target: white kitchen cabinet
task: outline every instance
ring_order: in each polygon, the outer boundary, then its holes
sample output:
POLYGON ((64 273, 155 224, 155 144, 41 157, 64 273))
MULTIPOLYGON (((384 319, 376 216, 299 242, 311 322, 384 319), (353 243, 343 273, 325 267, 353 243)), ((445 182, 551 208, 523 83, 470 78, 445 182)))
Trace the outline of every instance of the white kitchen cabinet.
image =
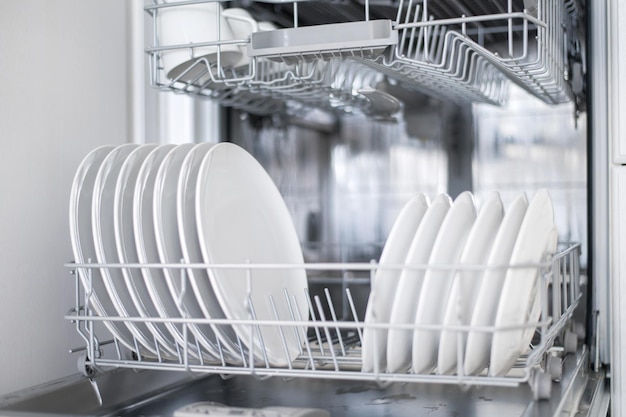
POLYGON ((90 150, 105 143, 119 144, 128 140, 130 132, 127 52, 127 0, 81 0, 63 1, 21 0, 0 2, 0 263, 2 273, 0 277, 0 393, 6 393, 78 372, 75 356, 63 353, 80 344, 76 331, 63 317, 73 300, 73 282, 63 265, 71 255, 68 220, 68 204, 72 178, 79 163, 90 150))

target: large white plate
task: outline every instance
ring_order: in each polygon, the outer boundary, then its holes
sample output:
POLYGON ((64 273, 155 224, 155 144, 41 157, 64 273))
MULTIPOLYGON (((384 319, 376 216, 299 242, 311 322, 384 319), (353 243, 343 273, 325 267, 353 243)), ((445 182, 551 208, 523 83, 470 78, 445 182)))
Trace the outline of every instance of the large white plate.
MULTIPOLYGON (((139 263, 137 252, 133 224, 133 197, 139 171, 145 159, 158 145, 154 144, 148 144, 139 147, 130 153, 121 167, 115 188, 113 211, 113 221, 115 240, 118 258, 120 263, 139 263)), ((142 317, 158 317, 158 313, 151 301, 150 296, 140 270, 136 268, 125 268, 120 271, 123 275, 127 290, 132 299, 137 312, 142 317)), ((146 324, 164 356, 172 358, 177 354, 176 345, 164 324, 148 322, 146 324)))
MULTIPOLYGON (((240 147, 230 143, 221 143, 214 146, 207 154, 201 164, 196 191, 196 218, 204 262, 216 264, 226 263, 303 264, 303 256, 297 235, 288 210, 278 190, 266 172, 252 156, 240 147)), ((292 320, 285 294, 290 298, 296 318, 308 319, 308 306, 306 298, 307 278, 303 268, 283 269, 259 269, 248 272, 243 269, 213 269, 209 271, 210 280, 216 295, 227 317, 232 320, 248 320, 252 315, 260 320, 276 320, 272 302, 279 320, 292 320)), ((248 325, 237 324, 233 326, 244 344, 258 353, 264 345, 269 363, 278 366, 288 365, 301 351, 302 329, 284 326, 279 329, 275 326, 259 326, 255 329, 248 325)))
MULTIPOLYGON (((153 205, 154 187, 156 176, 161 163, 167 154, 174 149, 176 145, 161 145, 148 155, 142 165, 137 176, 133 199, 133 226, 138 259, 142 263, 160 263, 154 227, 153 205)), ((181 317, 176 301, 172 297, 167 284, 163 270, 158 268, 142 268, 141 272, 150 297, 159 317, 166 318, 181 317)), ((193 357, 200 357, 193 341, 192 335, 188 335, 188 344, 185 343, 183 328, 166 321, 165 326, 182 349, 186 348, 193 357)))
MULTIPOLYGON (((178 181, 176 199, 177 209, 176 209, 178 229, 182 252, 185 262, 192 263, 203 263, 199 240, 195 212, 196 188, 200 165, 204 157, 215 144, 205 143, 196 146, 188 153, 182 164, 178 181)), ((212 289, 207 270, 190 268, 187 271, 197 302, 205 317, 215 319, 224 319, 225 315, 212 289)), ((241 352, 237 343, 237 336, 231 326, 212 326, 214 332, 219 339, 221 344, 225 349, 225 356, 229 363, 242 363, 241 352)))
MULTIPOLYGON (((102 163, 109 153, 114 150, 115 146, 103 146, 93 150, 83 159, 76 172, 71 189, 69 211, 69 220, 71 243, 76 263, 96 262, 97 258, 92 228, 92 198, 96 176, 102 163)), ((110 316, 116 313, 103 282, 97 269, 78 270, 81 281, 85 289, 92 288, 92 294, 89 300, 91 308, 100 316, 110 316)), ((132 350, 136 349, 133 341, 133 337, 127 327, 117 322, 110 322, 104 321, 104 325, 123 345, 132 350)))
MULTIPOLYGON (((468 237, 459 261, 461 269, 465 265, 483 265, 487 261, 496 235, 503 218, 503 205, 499 193, 493 192, 482 207, 468 237)), ((455 275, 448 299, 443 324, 445 326, 468 325, 470 321, 484 273, 484 271, 464 271, 460 270, 455 275)), ((456 370, 459 345, 459 332, 443 329, 440 336, 437 366, 437 374, 450 374, 456 370)), ((461 347, 465 345, 467 332, 460 332, 461 347)))
MULTIPOLYGON (((433 201, 422 219, 411 243, 405 261, 407 265, 426 265, 432 252, 432 248, 443 221, 452 203, 450 197, 446 194, 440 194, 433 201)), ((400 324, 413 324, 420 292, 426 269, 404 269, 401 274, 394 297, 390 321, 391 325, 400 324)), ((387 367, 390 372, 404 372, 411 366, 411 351, 413 332, 392 327, 389 331, 387 345, 387 367)))
MULTIPOLYGON (((419 325, 441 325, 445 308, 445 301, 448 297, 454 274, 452 269, 437 269, 436 265, 451 265, 457 263, 476 217, 476 210, 471 192, 464 192, 455 199, 442 224, 429 259, 429 268, 425 275, 416 312, 415 323, 419 325)), ((436 366, 440 331, 435 329, 416 329, 413 335, 412 354, 412 372, 417 373, 429 373, 436 366)))
MULTIPOLYGON (((387 239, 379 261, 381 266, 375 274, 371 292, 368 302, 365 315, 365 323, 389 323, 395 295, 398 282, 402 271, 397 269, 386 269, 385 265, 403 264, 416 231, 429 205, 428 199, 424 194, 419 194, 410 199, 404 206, 396 219, 387 239)), ((386 365, 385 361, 387 354, 387 329, 377 329, 365 327, 363 331, 362 356, 362 368, 363 372, 384 371, 386 365)))
MULTIPOLYGON (((115 189, 120 170, 129 154, 140 146, 135 144, 126 144, 117 147, 110 152, 102 163, 95 180, 92 198, 92 228, 97 259, 99 263, 119 263, 114 232, 114 201, 115 189)), ((116 313, 122 317, 129 317, 138 316, 134 303, 127 290, 121 268, 105 268, 99 270, 100 274, 116 313)), ((128 322, 124 323, 143 348, 152 355, 156 355, 156 349, 153 338, 147 326, 143 323, 128 322)))
MULTIPOLYGON (((153 216, 156 244, 161 263, 180 263, 183 257, 177 222, 177 204, 176 200, 178 181, 182 165, 186 157, 197 145, 191 144, 182 144, 173 149, 163 158, 155 178, 153 198, 153 216)), ((189 283, 188 277, 184 277, 187 281, 183 288, 182 279, 184 270, 164 268, 165 279, 173 300, 182 300, 177 306, 182 317, 198 318, 202 317, 202 311, 195 297, 193 289, 189 283)), ((220 356, 215 333, 210 325, 201 325, 191 324, 189 328, 198 341, 202 345, 209 360, 219 360, 220 356)))
MULTIPOLYGON (((551 248, 551 241, 554 235, 554 212, 552 202, 547 190, 543 189, 538 191, 531 201, 523 220, 511 257, 511 265, 524 264, 535 264, 540 263, 545 252, 551 248)), ((504 283, 495 321, 495 327, 522 325, 527 323, 535 300, 535 294, 538 269, 534 268, 512 268, 508 270, 504 283)), ((518 356, 523 352, 523 339, 529 332, 521 329, 502 331, 496 331, 493 337, 489 373, 493 376, 502 376, 510 370, 518 356)))
MULTIPOLYGON (((509 264, 515 242, 517 238, 522 221, 528 206, 528 201, 525 193, 521 193, 511 204, 506 211, 497 233, 486 264, 491 267, 504 266, 509 264)), ((471 317, 471 328, 493 326, 501 293, 502 288, 506 274, 506 268, 494 268, 487 270, 480 285, 474 310, 471 317)), ((478 373, 486 367, 489 359, 493 333, 484 331, 470 330, 467 337, 464 365, 464 374, 471 375, 478 373)))

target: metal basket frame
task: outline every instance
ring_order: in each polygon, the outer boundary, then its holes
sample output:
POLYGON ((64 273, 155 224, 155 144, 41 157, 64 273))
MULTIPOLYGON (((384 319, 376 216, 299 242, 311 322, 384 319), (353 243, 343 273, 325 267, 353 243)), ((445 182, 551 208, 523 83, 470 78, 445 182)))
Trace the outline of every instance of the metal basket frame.
MULTIPOLYGON (((514 11, 513 0, 498 0, 498 12, 481 15, 466 15, 460 9, 458 17, 439 18, 430 12, 429 0, 399 0, 396 19, 392 23, 398 41, 386 48, 365 40, 355 47, 342 48, 324 41, 301 52, 294 52, 293 46, 267 48, 271 53, 252 48, 251 39, 219 40, 186 45, 161 45, 158 38, 159 10, 164 7, 186 6, 216 0, 191 0, 163 3, 150 0, 144 9, 152 16, 153 45, 145 50, 150 56, 150 83, 157 88, 209 98, 225 105, 260 114, 270 114, 286 110, 285 102, 295 101, 307 106, 343 111, 363 108, 368 102, 357 93, 345 94, 333 87, 331 66, 319 66, 317 77, 311 77, 310 72, 297 70, 316 61, 356 60, 378 72, 425 93, 459 102, 481 102, 498 105, 506 102, 509 82, 513 82, 545 102, 554 104, 572 101, 568 53, 576 43, 576 20, 579 14, 575 0, 552 1, 538 0, 534 10, 514 11), (188 50, 191 59, 195 49, 205 46, 218 46, 217 62, 210 62, 201 57, 183 74, 174 79, 168 79, 161 68, 161 54, 174 50, 188 50), (233 44, 248 48, 249 65, 235 70, 221 66, 221 47, 233 44), (496 32, 504 36, 500 52, 485 44, 484 37, 496 32), (272 68, 275 75, 269 81, 267 68, 272 68), (199 73, 194 79, 188 81, 184 75, 199 73)), ((294 6, 293 30, 308 29, 298 27, 297 1, 294 6)), ((365 22, 369 22, 369 1, 364 1, 365 22)), ((323 34, 324 24, 318 27, 323 34)), ((220 25, 219 12, 216 24, 220 25)))
POLYGON ((299 265, 241 264, 74 264, 67 264, 75 281, 75 305, 64 318, 73 324, 86 345, 71 350, 71 352, 84 352, 87 369, 92 372, 110 367, 192 372, 205 374, 270 376, 373 381, 384 384, 389 382, 436 383, 471 385, 516 386, 522 383, 532 383, 536 377, 549 371, 548 362, 572 349, 567 340, 573 333, 573 314, 581 299, 584 282, 579 269, 580 244, 568 244, 560 252, 538 264, 498 266, 474 265, 382 265, 375 263, 312 263, 299 265), (208 319, 200 317, 141 317, 97 316, 90 306, 93 290, 90 285, 94 277, 93 271, 102 268, 163 268, 180 273, 180 287, 183 294, 190 286, 186 272, 190 269, 235 269, 245 271, 249 286, 254 277, 254 271, 262 269, 303 269, 316 276, 321 272, 330 273, 334 277, 321 279, 325 282, 333 282, 345 289, 345 299, 338 304, 327 288, 313 297, 307 292, 309 319, 299 316, 296 298, 285 291, 284 295, 289 305, 290 318, 276 317, 272 320, 255 319, 254 306, 247 304, 251 316, 247 320, 208 319), (368 323, 358 317, 350 287, 368 282, 367 275, 373 277, 379 268, 404 269, 430 269, 479 271, 495 268, 530 268, 537 269, 541 301, 541 317, 539 321, 518 326, 473 328, 469 325, 446 326, 379 323, 368 323), (528 354, 520 356, 511 372, 504 377, 493 377, 484 372, 478 375, 463 375, 463 345, 459 343, 457 372, 453 375, 390 373, 378 368, 371 372, 361 372, 361 347, 362 333, 365 328, 414 330, 455 331, 461 339, 463 333, 471 330, 492 333, 508 330, 531 328, 536 329, 535 344, 528 354), (168 356, 155 338, 153 348, 158 355, 149 354, 135 338, 129 347, 96 324, 104 321, 126 323, 171 323, 182 327, 183 343, 176 345, 177 354, 168 356), (248 335, 237 335, 249 339, 250 350, 244 349, 239 338, 238 363, 232 363, 234 355, 217 341, 219 357, 209 360, 202 354, 203 348, 190 330, 191 326, 201 324, 216 326, 250 326, 248 335), (259 326, 272 326, 279 330, 285 344, 284 332, 295 332, 309 337, 298 336, 300 353, 294 361, 288 360, 287 366, 275 366, 267 359, 259 326), (358 273, 366 275, 362 278, 352 278, 358 273), (260 344, 253 343, 256 338, 260 338, 260 344), (342 318, 342 310, 349 313, 342 318))

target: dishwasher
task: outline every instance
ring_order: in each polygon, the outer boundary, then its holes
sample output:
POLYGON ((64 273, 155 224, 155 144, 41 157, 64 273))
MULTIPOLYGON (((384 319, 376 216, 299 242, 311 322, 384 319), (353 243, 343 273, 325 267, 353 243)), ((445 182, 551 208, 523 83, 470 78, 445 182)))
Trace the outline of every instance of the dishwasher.
MULTIPOLYGON (((623 213, 623 201, 600 190, 623 190, 623 174, 608 175, 609 134, 616 122, 605 114, 608 104, 620 103, 606 82, 620 75, 609 57, 604 31, 615 34, 607 4, 580 0, 341 0, 267 1, 146 0, 143 6, 147 36, 145 72, 152 88, 218 104, 214 143, 180 145, 124 145, 93 151, 86 159, 116 152, 186 166, 170 152, 215 154, 215 164, 231 182, 195 197, 194 209, 211 212, 215 198, 228 204, 233 190, 246 189, 250 211, 265 205, 263 179, 270 178, 282 201, 277 219, 236 211, 237 223, 211 247, 223 261, 206 262, 185 245, 178 256, 81 257, 64 265, 75 287, 74 301, 64 318, 85 343, 72 349, 80 373, 0 398, 0 415, 223 416, 620 416, 621 362, 615 340, 619 340, 619 293, 611 282, 619 282, 619 273, 607 269, 621 258, 617 242, 625 227, 606 213, 623 213), (549 193, 557 232, 550 234, 549 252, 531 264, 477 261, 477 257, 455 262, 410 261, 406 254, 394 257, 392 245, 406 239, 407 213, 414 206, 476 201, 479 216, 497 201, 511 213, 523 193, 531 202, 549 193), (464 296, 490 279, 507 276, 535 280, 508 295, 512 305, 527 289, 532 311, 523 323, 473 322, 464 296), (120 292, 113 303, 119 314, 103 314, 99 299, 116 276, 126 282, 151 277, 157 292, 170 285, 175 313, 124 311, 117 304, 142 303, 120 292), (287 217, 293 222, 295 244, 275 250, 285 262, 257 262, 228 255, 248 246, 245 226, 271 240, 287 217), (498 371, 494 354, 470 370, 470 340, 514 339, 519 333, 527 343, 498 371), (434 322, 394 319, 395 310, 419 310, 418 304, 447 304, 443 317, 434 322), (218 303, 226 313, 204 310, 188 297, 215 292, 205 304, 218 303), (435 334, 438 362, 419 366, 435 334), (235 159, 218 166, 218 152, 241 156, 248 164, 239 167, 235 159), (389 340, 404 340, 413 334, 412 356, 389 340), (238 168, 260 182, 238 184, 238 168), (421 276, 421 293, 401 292, 421 276), (442 281, 450 284, 441 299, 442 281), (294 245, 301 253, 287 257, 294 245)), ((163 209, 149 216, 174 216, 173 228, 185 229, 180 203, 209 176, 183 180, 158 174, 156 185, 174 181, 178 194, 162 196, 163 209)), ((157 230, 158 253, 167 252, 178 231, 157 230)), ((110 162, 109 171, 130 177, 149 173, 110 162)), ((100 233, 119 246, 124 238, 107 231, 118 226, 102 221, 100 233)), ((112 195, 103 194, 98 201, 113 220, 112 195)), ((495 296, 474 299, 472 309, 484 308, 495 296)), ((207 234, 222 232, 220 221, 207 222, 207 234)), ((442 253, 459 243, 452 238, 440 245, 442 253)), ((76 205, 88 188, 72 190, 76 205)), ((87 179, 87 164, 76 171, 87 179)), ((127 192, 137 202, 139 188, 127 192)))

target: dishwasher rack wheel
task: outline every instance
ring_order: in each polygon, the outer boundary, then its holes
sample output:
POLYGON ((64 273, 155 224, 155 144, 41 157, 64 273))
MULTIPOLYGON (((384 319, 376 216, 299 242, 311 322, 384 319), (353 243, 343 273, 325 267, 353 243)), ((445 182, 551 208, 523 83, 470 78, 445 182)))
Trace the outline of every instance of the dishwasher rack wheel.
POLYGON ((548 373, 541 370, 537 370, 534 374, 531 380, 531 387, 533 394, 534 400, 545 400, 549 399, 551 395, 552 381, 552 376, 548 373))
POLYGON ((562 361, 560 357, 555 355, 549 354, 546 360, 546 370, 550 375, 553 381, 560 381, 562 376, 563 367, 562 366, 562 361))
POLYGON ((77 362, 77 367, 79 372, 83 375, 90 378, 94 376, 96 373, 96 369, 92 366, 87 364, 88 360, 86 352, 82 352, 78 357, 77 362))
POLYGON ((577 351, 578 339, 578 335, 572 331, 571 330, 567 330, 564 335, 563 345, 566 354, 570 353, 574 353, 577 351))

